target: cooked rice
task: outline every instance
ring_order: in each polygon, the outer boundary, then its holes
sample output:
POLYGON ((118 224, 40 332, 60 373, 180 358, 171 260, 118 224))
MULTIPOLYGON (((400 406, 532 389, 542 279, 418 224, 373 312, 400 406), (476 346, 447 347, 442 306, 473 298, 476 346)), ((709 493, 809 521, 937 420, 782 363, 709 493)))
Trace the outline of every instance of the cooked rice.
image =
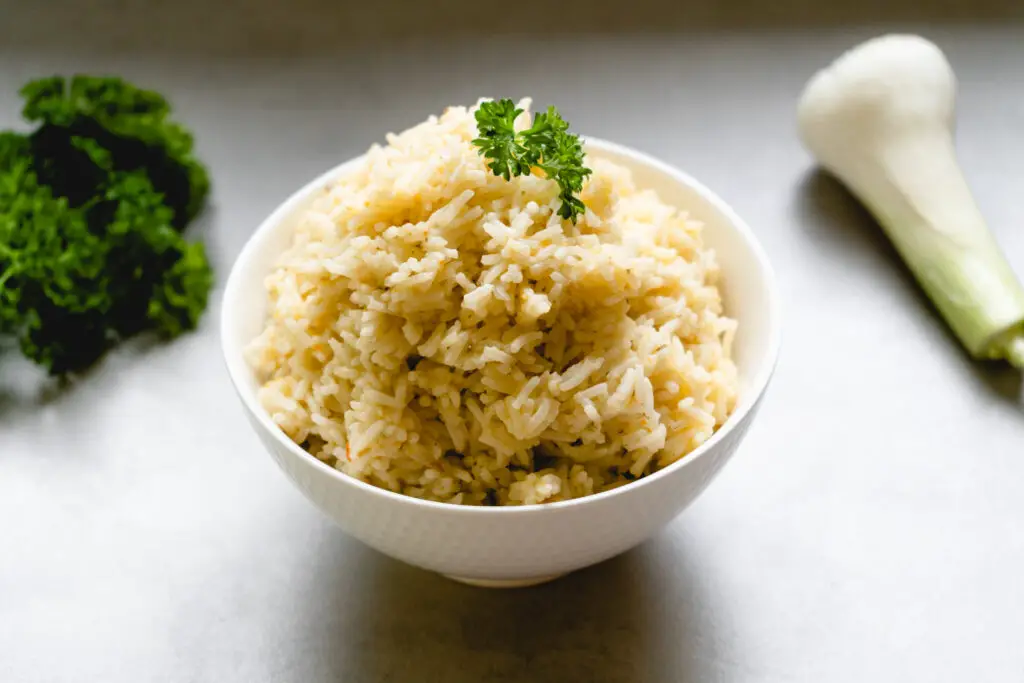
POLYGON ((260 401, 279 427, 314 456, 352 476, 398 493, 449 503, 517 505, 565 500, 615 488, 678 460, 705 442, 729 415, 736 401, 737 379, 729 348, 737 323, 723 314, 714 253, 702 245, 701 226, 648 190, 636 189, 628 169, 588 156, 593 173, 581 196, 588 209, 576 225, 558 217, 557 186, 540 174, 507 181, 492 174, 471 142, 476 132, 472 108, 455 107, 372 148, 361 163, 317 196, 297 227, 293 241, 265 281, 270 304, 266 329, 250 346, 247 357, 261 379, 260 401))

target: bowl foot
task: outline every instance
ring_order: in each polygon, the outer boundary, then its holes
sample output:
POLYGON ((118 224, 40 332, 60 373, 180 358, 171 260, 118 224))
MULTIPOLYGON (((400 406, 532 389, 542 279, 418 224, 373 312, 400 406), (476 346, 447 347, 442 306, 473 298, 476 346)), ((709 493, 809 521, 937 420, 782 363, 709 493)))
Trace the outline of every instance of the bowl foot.
POLYGON ((534 586, 549 582, 566 575, 564 573, 533 578, 521 579, 494 580, 488 579, 479 579, 460 577, 449 575, 443 575, 452 580, 470 586, 486 588, 522 588, 534 586))

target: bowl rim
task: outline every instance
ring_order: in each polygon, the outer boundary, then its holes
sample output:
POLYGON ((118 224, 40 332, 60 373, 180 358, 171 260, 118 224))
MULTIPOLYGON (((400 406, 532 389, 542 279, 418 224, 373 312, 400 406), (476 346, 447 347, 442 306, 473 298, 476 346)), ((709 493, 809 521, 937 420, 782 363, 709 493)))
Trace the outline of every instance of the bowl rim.
POLYGON ((263 240, 315 192, 347 168, 361 162, 365 153, 335 166, 314 178, 292 194, 266 217, 249 237, 233 263, 221 298, 220 317, 221 351, 232 384, 244 407, 285 450, 341 483, 354 486, 369 495, 418 508, 461 515, 506 515, 542 514, 598 503, 641 490, 657 481, 671 476, 709 453, 746 419, 762 398, 777 366, 781 341, 781 305, 776 276, 765 251, 749 226, 731 206, 706 186, 685 172, 648 154, 626 146, 591 137, 583 137, 585 147, 628 158, 635 163, 653 168, 692 190, 721 214, 743 238, 761 268, 769 307, 769 328, 766 361, 725 423, 703 444, 675 462, 647 476, 617 488, 569 500, 518 506, 474 506, 421 499, 388 490, 357 479, 315 458, 287 437, 258 402, 256 392, 243 391, 239 372, 248 367, 242 349, 228 349, 228 339, 236 336, 228 330, 232 304, 238 297, 242 265, 249 261, 263 240))

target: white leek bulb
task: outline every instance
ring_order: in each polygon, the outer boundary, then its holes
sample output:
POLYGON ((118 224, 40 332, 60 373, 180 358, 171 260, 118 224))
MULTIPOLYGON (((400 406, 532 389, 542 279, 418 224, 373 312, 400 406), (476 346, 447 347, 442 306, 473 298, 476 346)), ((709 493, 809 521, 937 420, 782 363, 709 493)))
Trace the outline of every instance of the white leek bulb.
POLYGON ((1024 369, 1024 291, 986 225, 957 162, 953 139, 956 81, 952 68, 938 47, 919 36, 889 35, 868 41, 847 52, 809 81, 798 104, 799 131, 804 143, 822 166, 846 185, 875 216, 929 297, 968 351, 976 358, 1004 358, 1024 369))

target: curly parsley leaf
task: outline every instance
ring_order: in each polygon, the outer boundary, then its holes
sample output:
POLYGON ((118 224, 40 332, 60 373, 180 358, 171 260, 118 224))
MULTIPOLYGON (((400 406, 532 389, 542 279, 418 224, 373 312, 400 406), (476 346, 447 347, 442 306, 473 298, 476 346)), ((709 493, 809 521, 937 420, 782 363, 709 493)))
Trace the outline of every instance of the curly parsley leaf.
POLYGON ((111 166, 118 171, 143 170, 172 209, 176 226, 181 229, 198 214, 211 187, 206 168, 192 155, 193 137, 184 127, 170 119, 170 105, 161 94, 135 86, 117 77, 77 75, 69 79, 58 76, 39 79, 26 84, 20 91, 24 99, 23 116, 27 121, 43 124, 35 136, 47 138, 51 156, 64 161, 74 153, 60 148, 61 141, 68 147, 72 138, 92 140, 108 153, 111 166))
POLYGON ((561 204, 558 215, 575 223, 586 207, 579 197, 584 180, 593 172, 583 164, 585 154, 578 136, 568 133, 568 124, 553 106, 536 115, 530 128, 520 131, 515 131, 515 119, 524 112, 509 99, 481 102, 475 114, 479 136, 472 141, 488 161, 487 166, 496 175, 505 179, 528 174, 536 167, 558 185, 561 204))
POLYGON ((69 81, 58 77, 36 80, 24 86, 25 117, 42 125, 29 135, 0 132, 0 334, 16 339, 24 355, 57 376, 84 371, 122 340, 149 330, 169 339, 195 327, 206 306, 213 275, 201 244, 186 241, 180 231, 200 207, 210 187, 206 171, 191 155, 191 135, 167 118, 169 107, 162 97, 118 79, 79 76, 69 81))

